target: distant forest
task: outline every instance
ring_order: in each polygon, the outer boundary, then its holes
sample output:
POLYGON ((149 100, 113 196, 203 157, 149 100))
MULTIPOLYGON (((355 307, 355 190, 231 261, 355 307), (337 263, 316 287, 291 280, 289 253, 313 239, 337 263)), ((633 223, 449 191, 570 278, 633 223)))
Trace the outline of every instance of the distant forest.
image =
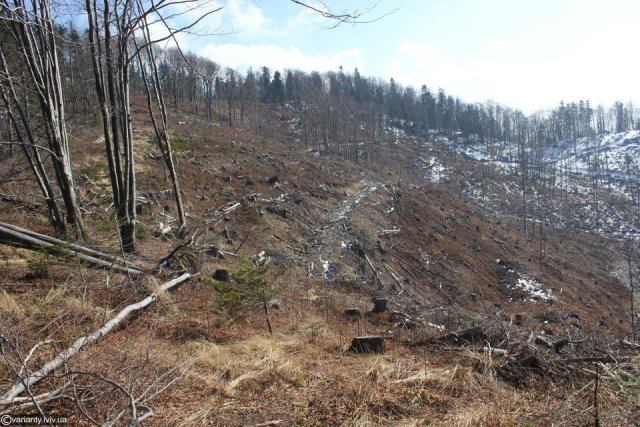
MULTIPOLYGON (((303 112, 308 135, 308 143, 328 145, 336 138, 343 140, 355 137, 341 122, 396 126, 411 134, 428 131, 435 131, 477 140, 508 141, 517 143, 523 140, 548 145, 560 140, 591 136, 608 132, 621 132, 640 129, 640 120, 632 103, 616 101, 612 106, 592 106, 589 100, 561 103, 554 109, 527 115, 521 111, 490 101, 483 103, 470 103, 448 94, 441 88, 436 91, 424 85, 418 90, 391 79, 387 81, 378 78, 362 76, 357 68, 351 72, 341 69, 324 73, 293 70, 278 71, 263 67, 243 73, 197 55, 171 47, 162 49, 155 45, 154 49, 161 89, 172 107, 187 108, 210 119, 215 115, 228 121, 229 125, 260 127, 261 111, 275 104, 286 104, 303 112)), ((55 25, 58 54, 66 104, 71 116, 93 112, 97 103, 91 66, 90 42, 87 31, 79 31, 73 26, 55 25)), ((129 65, 131 91, 140 95, 145 91, 142 67, 149 67, 147 55, 142 62, 132 61, 129 65)), ((17 55, 19 50, 4 27, 0 35, 6 55, 17 55)), ((5 110, 1 109, 2 135, 6 135, 10 128, 5 110)), ((8 61, 17 68, 12 74, 19 72, 20 61, 8 61)), ((28 99, 29 92, 22 94, 28 99)))
MULTIPOLYGON (((266 136, 272 131, 269 118, 286 106, 291 109, 290 124, 310 148, 325 153, 333 153, 370 167, 378 142, 391 130, 401 130, 408 134, 447 138, 517 147, 524 195, 530 170, 529 158, 535 157, 535 170, 542 171, 545 167, 540 152, 557 141, 640 128, 640 122, 631 103, 592 107, 589 101, 562 103, 555 109, 530 115, 492 102, 470 104, 441 90, 433 91, 424 84, 419 90, 403 86, 392 78, 389 82, 341 69, 325 73, 290 70, 250 69, 243 73, 172 46, 175 33, 189 31, 198 21, 190 22, 179 28, 171 27, 162 16, 174 3, 162 1, 152 6, 143 2, 102 2, 86 0, 87 29, 57 24, 47 0, 35 0, 28 4, 21 0, 0 2, 0 139, 4 145, 19 145, 47 204, 51 225, 62 235, 70 224, 78 237, 84 236, 81 210, 77 201, 70 158, 68 129, 87 122, 88 117, 102 129, 114 205, 124 250, 134 250, 136 215, 136 182, 133 151, 132 96, 145 100, 154 133, 172 182, 180 227, 186 222, 171 146, 168 116, 170 107, 211 120, 224 120, 230 125, 248 128, 266 136), (170 29, 168 36, 153 40, 149 27, 160 22, 170 29)), ((594 158, 593 169, 600 170, 602 161, 594 158)), ((202 13, 201 19, 217 9, 202 13)))

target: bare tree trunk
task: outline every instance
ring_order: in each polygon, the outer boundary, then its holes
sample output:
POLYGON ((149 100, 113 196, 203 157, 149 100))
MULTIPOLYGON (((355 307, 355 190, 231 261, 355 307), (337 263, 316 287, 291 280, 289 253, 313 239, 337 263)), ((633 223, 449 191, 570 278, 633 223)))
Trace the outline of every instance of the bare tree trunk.
POLYGON ((167 112, 160 84, 160 79, 147 26, 145 21, 145 26, 144 30, 146 49, 152 76, 153 90, 154 97, 161 114, 161 127, 159 126, 154 114, 151 99, 151 91, 147 81, 145 68, 138 50, 137 55, 141 70, 147 95, 147 99, 148 109, 157 139, 162 151, 162 155, 171 177, 178 215, 180 227, 186 227, 186 219, 178 177, 174 163, 169 134, 168 133, 168 123, 167 112))
POLYGON ((96 0, 85 0, 89 30, 89 37, 96 90, 101 111, 107 160, 120 237, 124 251, 131 252, 135 250, 135 230, 136 218, 135 199, 136 195, 129 93, 129 59, 127 47, 128 34, 123 25, 130 12, 131 4, 126 2, 120 11, 111 9, 109 0, 104 0, 102 25, 104 37, 100 36, 96 0), (112 37, 111 26, 116 25, 118 32, 112 37), (115 42, 117 51, 113 52, 115 42))
POLYGON ((633 241, 631 236, 629 235, 627 245, 627 259, 629 279, 630 293, 630 303, 631 325, 632 339, 634 343, 636 340, 635 315, 635 302, 634 300, 635 296, 633 280, 632 261, 632 243, 633 241))
POLYGON ((18 110, 29 141, 29 148, 23 136, 18 120, 13 114, 10 102, 8 98, 5 90, 1 90, 2 99, 6 109, 8 118, 15 131, 16 136, 27 159, 40 189, 43 194, 49 212, 48 217, 54 229, 58 235, 64 235, 66 230, 64 219, 56 201, 54 192, 41 159, 29 124, 18 100, 8 68, 1 47, 0 49, 0 57, 7 80, 12 100, 18 110))
POLYGON ((84 234, 81 214, 74 185, 70 159, 68 136, 66 126, 64 99, 57 52, 56 37, 49 2, 45 0, 32 1, 30 11, 22 0, 15 0, 13 9, 6 4, 4 10, 6 14, 2 19, 7 21, 9 27, 14 36, 23 59, 29 72, 28 77, 36 92, 49 148, 54 154, 52 161, 65 208, 67 222, 73 226, 78 237, 83 238, 84 234))

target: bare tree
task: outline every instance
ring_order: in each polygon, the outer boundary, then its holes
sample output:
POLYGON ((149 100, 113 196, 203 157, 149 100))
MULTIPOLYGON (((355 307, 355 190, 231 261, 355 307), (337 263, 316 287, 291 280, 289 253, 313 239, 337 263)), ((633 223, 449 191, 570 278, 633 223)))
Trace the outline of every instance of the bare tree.
POLYGON ((179 182, 173 159, 170 138, 168 131, 168 117, 167 110, 160 84, 160 80, 147 20, 144 17, 142 30, 144 43, 150 70, 151 89, 145 66, 142 60, 139 49, 137 49, 138 43, 134 41, 136 45, 136 52, 140 67, 147 95, 148 109, 156 137, 162 153, 162 155, 171 178, 178 215, 179 224, 181 228, 186 226, 186 219, 179 182), (153 102, 160 112, 160 122, 155 118, 153 102))
POLYGON ((636 339, 635 304, 635 296, 633 280, 632 260, 633 244, 633 240, 631 236, 629 236, 627 242, 626 248, 626 253, 628 272, 629 277, 630 297, 630 305, 631 325, 631 329, 632 339, 634 343, 636 339))
POLYGON ((54 229, 58 235, 63 235, 66 229, 63 217, 57 202, 54 190, 45 168, 37 145, 21 103, 18 99, 7 65, 2 49, 0 47, 0 58, 5 79, 6 85, 0 86, 0 95, 2 99, 10 125, 13 127, 16 141, 22 149, 45 200, 48 210, 48 217, 54 229), (20 114, 17 118, 13 111, 12 105, 13 103, 20 114), (27 126, 22 126, 25 122, 27 126))
MULTIPOLYGON (((135 248, 136 208, 136 181, 134 167, 134 152, 132 132, 130 103, 130 68, 140 49, 145 49, 150 53, 150 46, 161 41, 174 40, 177 33, 190 30, 207 16, 221 9, 212 9, 204 13, 197 19, 183 26, 176 28, 170 25, 169 18, 181 15, 172 8, 179 4, 188 8, 198 5, 196 0, 185 0, 177 2, 166 0, 148 3, 134 0, 104 0, 100 6, 97 0, 85 0, 89 31, 89 40, 97 95, 101 111, 105 146, 114 202, 123 249, 131 253, 135 248), (150 25, 159 25, 167 29, 168 35, 151 41, 148 29, 150 25), (134 39, 142 29, 144 41, 141 45, 135 44, 134 39)), ((166 131, 166 110, 165 108, 162 129, 158 128, 162 142, 165 162, 172 165, 169 140, 166 131)), ((173 171, 172 179, 177 185, 177 179, 174 167, 169 167, 173 171)), ((159 104, 162 112, 164 102, 158 93, 159 104)), ((177 201, 180 210, 182 205, 181 201, 177 201)), ((176 197, 181 197, 178 189, 176 197)), ((183 211, 181 215, 184 222, 183 211)))
MULTIPOLYGON (((42 123, 58 186, 60 190, 65 208, 67 222, 73 226, 78 237, 84 237, 82 218, 76 195, 76 191, 71 166, 68 135, 66 125, 64 96, 58 54, 57 42, 50 2, 46 0, 33 0, 29 6, 22 0, 13 0, 12 5, 6 0, 1 0, 0 5, 0 20, 5 22, 14 38, 27 72, 27 79, 35 91, 42 118, 42 123)), ((26 132, 30 143, 35 146, 31 122, 22 109, 17 108, 17 98, 11 75, 3 58, 3 80, 5 88, 5 104, 13 103, 18 110, 18 117, 14 117, 14 129, 17 125, 18 118, 26 132)), ((32 169, 37 170, 41 187, 47 187, 47 180, 42 168, 37 165, 41 163, 36 152, 32 152, 33 156, 29 163, 35 162, 32 169)), ((51 202, 47 202, 52 216, 52 222, 58 232, 63 232, 58 216, 51 202)), ((53 194, 45 188, 45 199, 49 200, 53 194)))

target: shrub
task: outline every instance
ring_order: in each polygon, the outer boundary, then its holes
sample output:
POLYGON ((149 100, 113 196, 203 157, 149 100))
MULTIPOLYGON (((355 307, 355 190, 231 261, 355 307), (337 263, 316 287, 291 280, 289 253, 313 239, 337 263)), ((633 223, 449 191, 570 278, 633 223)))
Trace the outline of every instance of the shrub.
POLYGON ((265 314, 268 330, 272 333, 268 310, 268 303, 274 295, 274 285, 278 278, 282 275, 283 271, 273 269, 269 263, 269 259, 247 258, 241 258, 239 267, 230 273, 231 282, 223 282, 210 279, 212 286, 218 294, 218 298, 215 303, 216 311, 224 313, 231 317, 233 321, 241 320, 250 309, 262 306, 265 314))

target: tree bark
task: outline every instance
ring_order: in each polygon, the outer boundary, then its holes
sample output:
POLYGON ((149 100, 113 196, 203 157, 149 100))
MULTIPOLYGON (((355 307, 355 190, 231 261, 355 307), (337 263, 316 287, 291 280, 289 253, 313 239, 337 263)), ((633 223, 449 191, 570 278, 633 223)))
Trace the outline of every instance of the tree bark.
POLYGON ((61 243, 55 243, 43 240, 28 234, 0 225, 0 243, 35 250, 50 250, 59 255, 76 257, 83 261, 100 268, 119 271, 123 273, 134 274, 140 274, 143 272, 140 268, 126 264, 119 258, 110 256, 92 251, 86 248, 82 248, 77 245, 73 245, 63 241, 58 241, 61 243), (94 252, 91 256, 87 252, 94 252))

